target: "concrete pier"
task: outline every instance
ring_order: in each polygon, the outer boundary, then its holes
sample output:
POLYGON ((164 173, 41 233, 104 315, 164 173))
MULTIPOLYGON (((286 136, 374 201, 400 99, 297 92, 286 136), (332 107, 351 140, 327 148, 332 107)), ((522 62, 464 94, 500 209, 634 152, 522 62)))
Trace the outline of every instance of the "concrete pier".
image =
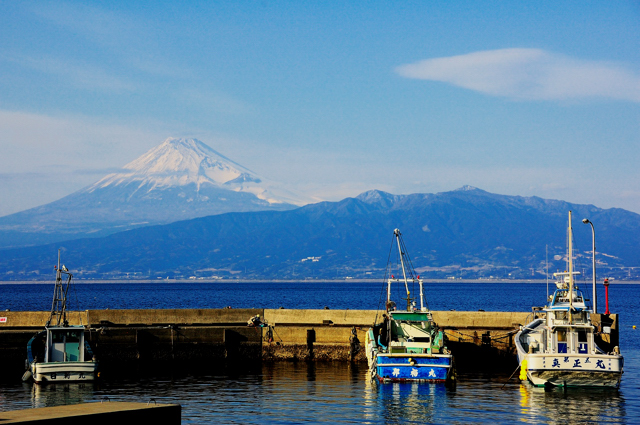
MULTIPOLYGON (((102 368, 126 364, 145 364, 175 360, 182 364, 223 363, 229 361, 251 362, 288 360, 321 361, 365 361, 364 350, 354 351, 353 334, 364 344, 366 331, 383 312, 372 310, 328 310, 252 309, 151 309, 147 310, 89 310, 82 312, 69 312, 70 323, 87 325, 86 338, 92 346, 102 368), (247 326, 247 321, 258 314, 266 325, 262 327, 247 326)), ((519 327, 531 321, 531 313, 519 312, 497 312, 433 311, 434 321, 444 330, 448 346, 455 356, 457 367, 464 371, 484 371, 498 369, 513 369, 515 360, 515 346, 513 338, 519 327)), ((43 329, 49 312, 0 312, 0 360, 4 374, 14 372, 21 376, 26 355, 26 344, 33 334, 43 329)), ((608 351, 618 344, 618 316, 614 314, 608 318, 612 321, 610 334, 600 334, 599 346, 608 351)), ((592 315, 592 322, 598 326, 607 318, 603 314, 592 315)))
POLYGON ((80 404, 19 410, 4 412, 0 412, 0 424, 38 424, 55 425, 60 424, 71 425, 131 423, 181 424, 181 406, 176 404, 135 403, 131 402, 93 402, 80 404))

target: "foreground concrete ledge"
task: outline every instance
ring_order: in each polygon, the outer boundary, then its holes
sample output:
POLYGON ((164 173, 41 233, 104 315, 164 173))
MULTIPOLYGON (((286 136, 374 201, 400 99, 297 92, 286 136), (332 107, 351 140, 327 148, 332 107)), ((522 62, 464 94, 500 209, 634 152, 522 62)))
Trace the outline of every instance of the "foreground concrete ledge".
POLYGON ((151 422, 161 424, 181 424, 181 406, 177 404, 163 404, 127 402, 92 402, 80 404, 19 410, 14 411, 0 412, 0 424, 17 424, 21 423, 40 424, 100 424, 121 422, 122 423, 131 423, 135 421, 141 423, 147 423, 151 422))

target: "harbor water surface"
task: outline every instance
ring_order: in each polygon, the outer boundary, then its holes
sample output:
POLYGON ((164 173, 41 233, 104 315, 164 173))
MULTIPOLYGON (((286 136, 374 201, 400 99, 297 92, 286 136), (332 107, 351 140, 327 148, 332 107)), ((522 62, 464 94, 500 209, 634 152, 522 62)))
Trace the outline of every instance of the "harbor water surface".
MULTIPOLYGON (((640 423, 640 332, 633 325, 640 327, 640 285, 615 284, 609 287, 611 312, 620 314, 620 346, 625 359, 625 370, 619 390, 581 389, 551 389, 535 388, 505 374, 481 375, 460 375, 456 387, 433 384, 378 384, 368 379, 366 364, 284 362, 272 364, 250 365, 200 373, 166 368, 161 370, 142 369, 105 377, 95 384, 71 384, 39 386, 14 380, 0 382, 0 411, 87 402, 132 401, 182 404, 183 423, 314 423, 341 422, 376 423, 640 423)), ((382 283, 339 282, 241 283, 227 280, 212 283, 104 284, 76 284, 69 294, 70 309, 207 308, 296 308, 375 309, 379 307, 382 283)), ((427 284, 429 307, 434 310, 484 311, 530 311, 531 307, 544 304, 547 285, 527 283, 463 283, 447 281, 427 284)), ((50 310, 53 284, 0 284, 0 310, 50 310)), ((598 287, 599 313, 605 308, 604 288, 598 287)), ((591 288, 588 283, 582 283, 583 289, 591 288)))

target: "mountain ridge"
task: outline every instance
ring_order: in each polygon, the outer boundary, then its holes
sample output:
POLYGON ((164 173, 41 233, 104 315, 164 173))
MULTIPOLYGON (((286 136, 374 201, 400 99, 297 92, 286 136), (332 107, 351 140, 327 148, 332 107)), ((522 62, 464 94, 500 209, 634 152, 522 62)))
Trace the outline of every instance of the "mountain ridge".
POLYGON ((573 210, 577 269, 590 274, 591 228, 579 222, 587 217, 596 224, 599 269, 611 277, 637 273, 633 267, 640 263, 636 242, 640 236, 640 215, 620 209, 600 209, 594 206, 495 194, 482 191, 455 191, 432 194, 393 195, 378 191, 370 191, 338 202, 323 202, 285 211, 264 211, 224 214, 135 229, 100 238, 71 241, 44 246, 4 251, 0 263, 0 270, 12 271, 4 279, 26 279, 41 276, 45 271, 41 265, 49 263, 58 247, 82 278, 162 277, 227 277, 292 279, 350 277, 380 277, 384 271, 393 229, 400 228, 417 270, 426 278, 467 277, 471 278, 495 276, 518 278, 544 277, 545 251, 549 253, 550 271, 565 268, 567 211, 573 210), (304 261, 313 256, 317 261, 304 261))

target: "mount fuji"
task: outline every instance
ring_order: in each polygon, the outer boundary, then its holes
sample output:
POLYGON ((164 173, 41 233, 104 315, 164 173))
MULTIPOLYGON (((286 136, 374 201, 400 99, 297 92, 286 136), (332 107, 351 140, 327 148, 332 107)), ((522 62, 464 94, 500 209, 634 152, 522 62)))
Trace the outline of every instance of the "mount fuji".
POLYGON ((54 202, 0 218, 0 247, 15 247, 87 237, 96 237, 147 225, 162 224, 188 219, 231 212, 243 212, 267 210, 288 210, 312 201, 284 189, 217 152, 199 140, 168 138, 162 143, 123 167, 120 172, 107 175, 93 184, 54 202))

